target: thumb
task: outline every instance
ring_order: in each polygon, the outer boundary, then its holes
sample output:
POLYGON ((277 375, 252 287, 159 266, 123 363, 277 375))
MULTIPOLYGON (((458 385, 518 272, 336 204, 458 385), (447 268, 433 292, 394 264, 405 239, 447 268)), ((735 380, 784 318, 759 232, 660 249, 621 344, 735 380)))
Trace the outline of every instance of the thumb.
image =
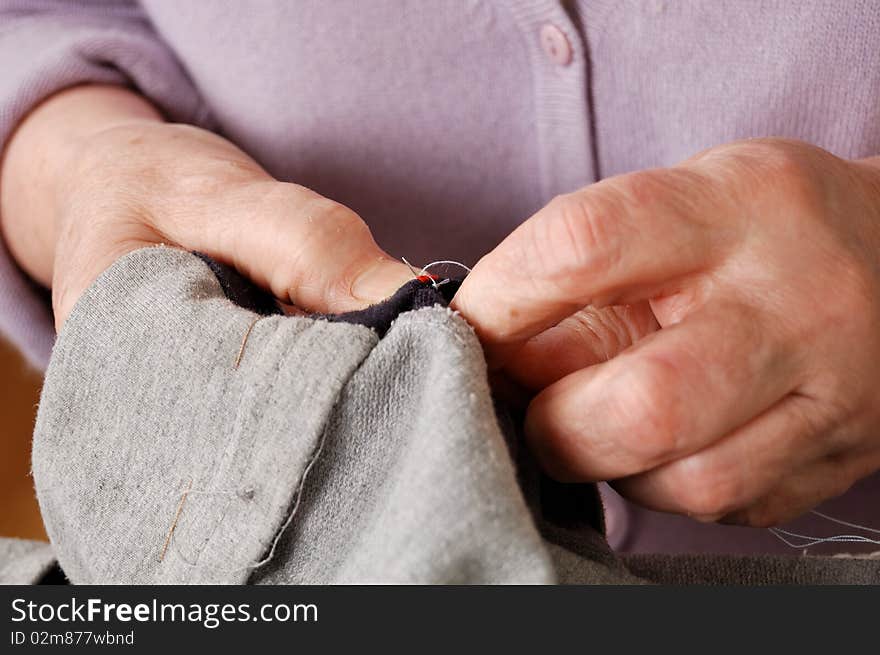
POLYGON ((253 281, 271 291, 277 298, 307 311, 333 313, 356 310, 385 299, 413 277, 411 270, 401 262, 394 260, 376 244, 368 227, 360 217, 350 209, 298 185, 274 182, 261 189, 261 201, 243 203, 237 216, 231 217, 230 229, 222 232, 232 237, 219 240, 215 251, 206 253, 229 263, 253 281))

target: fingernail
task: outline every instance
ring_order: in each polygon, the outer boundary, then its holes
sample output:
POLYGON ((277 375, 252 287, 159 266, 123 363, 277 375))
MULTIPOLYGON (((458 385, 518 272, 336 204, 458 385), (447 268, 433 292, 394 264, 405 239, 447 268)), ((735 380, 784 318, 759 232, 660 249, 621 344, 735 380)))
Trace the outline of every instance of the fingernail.
POLYGON ((376 261, 357 276, 351 286, 351 294, 357 300, 367 303, 375 303, 385 299, 392 295, 402 286, 413 278, 413 274, 406 265, 386 258, 381 258, 376 261))

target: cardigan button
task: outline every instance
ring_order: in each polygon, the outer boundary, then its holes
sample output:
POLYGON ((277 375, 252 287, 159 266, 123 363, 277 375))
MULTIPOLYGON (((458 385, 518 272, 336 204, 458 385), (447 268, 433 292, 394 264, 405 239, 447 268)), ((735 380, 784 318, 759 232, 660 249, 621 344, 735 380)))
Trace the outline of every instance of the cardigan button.
POLYGON ((555 25, 547 23, 540 29, 540 40, 542 48, 551 61, 561 66, 566 66, 571 63, 573 54, 570 42, 562 30, 555 25))

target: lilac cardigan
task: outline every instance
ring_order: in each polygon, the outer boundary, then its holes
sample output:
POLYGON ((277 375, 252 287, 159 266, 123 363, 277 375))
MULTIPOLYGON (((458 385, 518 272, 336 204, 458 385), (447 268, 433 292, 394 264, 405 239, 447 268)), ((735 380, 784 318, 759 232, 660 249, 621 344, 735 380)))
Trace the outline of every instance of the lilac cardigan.
MULTIPOLYGON (((0 147, 33 104, 66 86, 91 81, 131 85, 157 104, 169 118, 215 129, 245 149, 279 178, 296 181, 351 206, 369 222, 379 243, 390 253, 416 261, 453 258, 471 264, 549 199, 612 174, 673 163, 707 147, 739 138, 772 135, 805 139, 846 158, 880 154, 880 9, 874 0, 743 0, 739 2, 647 0, 435 0, 427 3, 398 0, 215 0, 211 2, 80 0, 0 0, 0 147)), ((608 494, 613 542, 630 550, 786 550, 765 532, 697 524, 634 510, 608 494)), ((0 328, 36 366, 45 366, 53 340, 49 308, 0 247, 0 328)), ((860 485, 861 500, 840 504, 836 514, 854 521, 879 523, 880 477, 860 485)), ((831 534, 830 525, 803 525, 802 530, 831 534)))

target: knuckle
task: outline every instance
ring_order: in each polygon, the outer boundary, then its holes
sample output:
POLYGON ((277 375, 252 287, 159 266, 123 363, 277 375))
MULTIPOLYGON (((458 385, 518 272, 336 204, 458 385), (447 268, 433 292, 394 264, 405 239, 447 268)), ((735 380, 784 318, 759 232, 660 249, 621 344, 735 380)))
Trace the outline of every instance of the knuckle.
POLYGON ((790 199, 806 203, 812 200, 815 195, 811 168, 801 149, 773 146, 762 146, 757 148, 754 157, 760 164, 761 171, 767 175, 767 180, 776 190, 784 189, 786 196, 790 199))
POLYGON ((764 166, 766 170, 773 169, 796 172, 800 170, 809 152, 818 149, 795 140, 780 138, 752 138, 735 141, 710 148, 706 153, 708 157, 725 159, 732 162, 743 161, 750 161, 764 166))
POLYGON ((713 521, 737 509, 742 490, 738 477, 730 470, 721 470, 717 465, 698 455, 694 455, 677 463, 673 492, 677 504, 690 515, 700 520, 713 521))
POLYGON ((769 195, 775 200, 784 197, 789 207, 801 213, 806 209, 815 208, 821 201, 821 183, 817 183, 817 160, 834 158, 829 154, 814 146, 793 140, 776 138, 759 138, 732 142, 709 149, 698 160, 706 163, 719 179, 732 184, 731 189, 738 196, 754 198, 756 193, 769 195))
POLYGON ((753 177, 761 189, 777 198, 785 198, 790 207, 794 207, 801 215, 805 214, 804 210, 816 207, 820 202, 820 185, 816 183, 815 166, 816 148, 792 141, 774 139, 743 143, 736 151, 736 160, 752 174, 746 177, 750 182, 753 177))
POLYGON ((344 205, 338 202, 322 196, 316 196, 306 201, 303 208, 307 218, 311 218, 318 222, 336 227, 343 227, 356 220, 359 222, 359 219, 355 213, 344 205))
POLYGON ((622 424, 630 426, 627 439, 622 445, 635 457, 644 462, 655 464, 662 462, 678 452, 685 427, 683 417, 670 390, 678 386, 681 375, 677 367, 661 358, 643 359, 615 409, 622 424))
POLYGON ((612 178, 611 182, 615 191, 626 199, 627 207, 636 211, 643 210, 650 211, 657 207, 666 204, 669 193, 670 185, 678 183, 675 174, 666 169, 654 169, 640 171, 612 178))
POLYGON ((341 245, 353 238, 358 239, 369 233, 363 221, 353 210, 342 204, 317 194, 295 184, 274 181, 269 188, 261 189, 263 200, 262 215, 274 217, 280 221, 282 230, 291 235, 294 243, 299 246, 310 246, 302 251, 313 251, 326 255, 326 245, 331 244, 341 245))
POLYGON ((294 302, 309 305, 317 302, 330 303, 349 297, 353 282, 363 266, 366 253, 372 255, 375 245, 368 227, 354 211, 342 204, 309 192, 303 197, 304 189, 280 182, 270 202, 276 207, 285 206, 287 211, 277 212, 285 222, 292 247, 287 251, 279 268, 276 285, 294 302))
POLYGON ((333 243, 361 239, 370 233, 365 223, 353 210, 338 202, 319 196, 306 201, 302 207, 302 214, 307 226, 307 239, 315 238, 333 243))
POLYGON ((545 269, 555 271, 558 275, 569 276, 585 270, 603 270, 611 268, 620 257, 621 240, 619 222, 614 220, 613 208, 600 193, 591 191, 563 195, 555 198, 549 203, 547 209, 550 219, 546 224, 546 229, 534 235, 539 246, 536 250, 548 258, 545 269))
POLYGON ((738 478, 729 471, 722 471, 710 465, 696 464, 689 473, 691 491, 684 507, 695 516, 707 518, 714 521, 738 508, 742 494, 742 488, 738 478))
POLYGON ((638 336, 633 334, 633 328, 628 324, 624 311, 619 307, 598 308, 589 306, 574 314, 571 319, 572 330, 605 361, 610 359, 634 343, 638 336))

